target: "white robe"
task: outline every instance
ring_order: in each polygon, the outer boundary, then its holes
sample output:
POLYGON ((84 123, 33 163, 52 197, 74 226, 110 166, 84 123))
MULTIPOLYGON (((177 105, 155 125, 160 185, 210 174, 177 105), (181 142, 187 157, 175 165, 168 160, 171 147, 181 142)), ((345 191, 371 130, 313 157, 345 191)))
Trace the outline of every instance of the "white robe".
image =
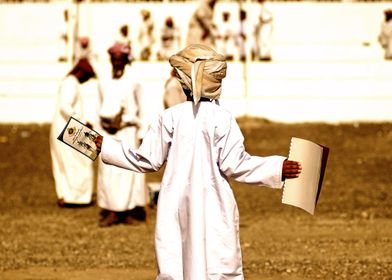
POLYGON ((254 48, 253 50, 256 56, 256 58, 260 59, 267 58, 271 58, 272 41, 273 23, 273 16, 271 12, 266 3, 262 4, 261 5, 258 20, 254 30, 254 48))
POLYGON ((379 42, 383 48, 384 50, 384 58, 387 59, 392 59, 392 20, 388 20, 390 21, 384 22, 382 24, 380 33, 378 37, 379 42))
POLYGON ((58 95, 56 108, 54 118, 51 126, 50 137, 50 147, 52 162, 52 169, 54 178, 57 197, 64 199, 64 203, 79 204, 88 204, 91 202, 93 189, 93 165, 90 159, 56 139, 71 116, 76 118, 83 122, 87 121, 86 120, 84 96, 80 92, 80 85, 77 79, 72 75, 66 77, 62 82, 58 95))
MULTIPOLYGON (((98 167, 97 196, 98 206, 104 209, 120 212, 133 209, 137 206, 145 206, 146 202, 146 194, 144 180, 144 175, 133 172, 100 162, 98 167)), ((124 75, 119 79, 108 78, 101 81, 100 85, 101 91, 101 96, 100 116, 111 117, 117 114, 122 106, 125 110, 122 118, 124 122, 140 122, 139 118, 141 107, 140 105, 141 91, 140 85, 133 80, 131 69, 126 69, 124 75)), ((128 145, 133 146, 138 145, 138 129, 135 127, 125 127, 112 136, 101 128, 100 131, 105 138, 112 137, 124 140, 128 145)))
POLYGON ((187 36, 186 45, 195 44, 202 44, 210 47, 215 49, 215 41, 218 36, 218 31, 214 25, 213 20, 214 14, 214 10, 208 5, 206 1, 203 1, 200 5, 195 11, 191 18, 189 23, 187 36), (204 38, 203 37, 207 31, 209 35, 204 38))
POLYGON ((139 149, 130 149, 125 143, 104 137, 102 148, 102 158, 104 162, 139 172, 156 171, 167 161, 159 196, 157 215, 155 241, 157 261, 159 270, 158 280, 168 279, 181 280, 234 279, 244 279, 239 234, 239 215, 236 202, 231 188, 228 182, 229 177, 241 182, 267 185, 278 189, 282 186, 281 175, 284 158, 280 156, 260 157, 247 155, 243 143, 243 136, 233 116, 224 109, 212 102, 200 102, 196 107, 192 102, 187 101, 164 111, 156 122, 151 125, 139 149))
POLYGON ((232 23, 229 21, 223 21, 220 25, 219 35, 218 46, 217 50, 218 49, 220 53, 229 56, 234 56, 235 50, 235 42, 236 36, 233 26, 232 28, 232 23))

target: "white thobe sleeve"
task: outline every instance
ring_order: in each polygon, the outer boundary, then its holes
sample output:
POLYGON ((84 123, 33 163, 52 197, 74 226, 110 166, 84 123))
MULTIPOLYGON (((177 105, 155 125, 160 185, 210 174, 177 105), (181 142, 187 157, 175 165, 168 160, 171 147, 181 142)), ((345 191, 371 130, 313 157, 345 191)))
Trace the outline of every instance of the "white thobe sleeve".
POLYGON ((126 142, 110 137, 104 137, 102 145, 101 156, 103 163, 114 165, 118 167, 142 173, 158 171, 165 161, 167 156, 170 145, 170 137, 167 133, 167 130, 162 126, 161 116, 158 121, 151 125, 145 136, 141 145, 138 149, 129 148, 126 142))
POLYGON ((218 163, 221 171, 228 177, 232 178, 237 181, 253 184, 264 185, 274 188, 280 188, 283 186, 282 177, 282 170, 283 162, 286 158, 282 156, 270 156, 266 157, 254 156, 249 155, 245 150, 244 143, 244 138, 238 125, 234 118, 232 117, 230 124, 218 141, 218 163))

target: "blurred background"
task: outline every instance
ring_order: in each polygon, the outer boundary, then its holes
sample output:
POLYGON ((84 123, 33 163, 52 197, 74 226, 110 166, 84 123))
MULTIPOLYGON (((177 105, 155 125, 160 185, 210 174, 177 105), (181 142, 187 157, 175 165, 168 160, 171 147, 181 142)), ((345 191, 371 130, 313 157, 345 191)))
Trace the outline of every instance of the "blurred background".
MULTIPOLYGON (((223 25, 222 14, 226 12, 231 14, 229 23, 234 33, 238 33, 240 8, 247 13, 245 24, 247 61, 239 61, 238 48, 234 46, 234 59, 229 62, 228 76, 224 81, 222 103, 237 116, 248 115, 286 122, 319 121, 336 123, 350 121, 391 121, 392 93, 392 63, 384 58, 384 50, 378 40, 385 17, 384 13, 392 4, 386 1, 268 1, 268 8, 273 17, 273 22, 270 40, 272 60, 267 62, 250 60, 255 30, 260 14, 260 3, 248 0, 240 1, 218 1, 214 10, 214 23, 219 31, 223 25), (295 114, 287 115, 289 109, 295 110, 295 114)), ((80 41, 87 38, 92 61, 98 73, 110 67, 107 50, 120 35, 120 27, 127 26, 127 39, 131 42, 134 61, 132 66, 139 75, 144 88, 143 100, 149 107, 152 115, 162 108, 162 97, 164 84, 169 75, 170 67, 166 60, 159 59, 157 55, 161 47, 161 32, 167 18, 171 17, 178 29, 180 49, 185 46, 189 20, 200 1, 80 1, 0 1, 0 123, 50 122, 53 115, 59 84, 74 64, 80 41), (143 23, 141 11, 149 11, 153 26, 152 34, 154 39, 150 45, 151 54, 147 60, 141 60, 141 44, 139 36, 143 23)))

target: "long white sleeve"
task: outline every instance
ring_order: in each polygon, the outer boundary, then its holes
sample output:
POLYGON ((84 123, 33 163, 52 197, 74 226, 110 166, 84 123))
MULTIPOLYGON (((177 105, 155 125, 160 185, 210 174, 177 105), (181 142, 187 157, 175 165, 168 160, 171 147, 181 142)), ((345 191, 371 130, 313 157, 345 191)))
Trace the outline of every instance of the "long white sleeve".
POLYGON ((245 150, 243 142, 244 138, 236 122, 233 118, 226 134, 219 140, 219 163, 220 169, 227 177, 231 177, 237 181, 254 184, 258 184, 267 185, 273 188, 280 188, 283 186, 282 177, 282 168, 283 162, 286 158, 282 156, 270 156, 266 157, 254 156, 249 155, 245 150))

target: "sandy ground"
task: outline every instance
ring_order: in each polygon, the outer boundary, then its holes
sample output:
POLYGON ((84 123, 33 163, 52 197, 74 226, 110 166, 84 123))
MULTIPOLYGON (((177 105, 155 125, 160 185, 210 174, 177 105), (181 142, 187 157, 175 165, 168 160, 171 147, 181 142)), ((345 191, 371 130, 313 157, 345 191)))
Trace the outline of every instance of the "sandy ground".
MULTIPOLYGON (((240 230, 245 275, 248 280, 313 279, 392 279, 392 201, 389 193, 392 182, 391 168, 392 160, 392 123, 353 123, 336 125, 320 124, 278 124, 259 119, 241 118, 239 122, 246 139, 246 147, 250 153, 264 156, 272 154, 287 154, 290 136, 307 138, 330 147, 331 151, 322 193, 314 216, 294 207, 281 204, 281 191, 240 184, 232 182, 241 215, 240 230)), ((47 280, 121 279, 155 280, 154 234, 155 208, 150 208, 148 223, 135 226, 118 225, 108 228, 98 228, 99 208, 95 205, 85 208, 62 209, 57 207, 51 170, 48 142, 49 125, 0 125, 0 200, 0 280, 42 279, 47 280)), ((147 175, 148 182, 158 182, 160 173, 147 175)))

